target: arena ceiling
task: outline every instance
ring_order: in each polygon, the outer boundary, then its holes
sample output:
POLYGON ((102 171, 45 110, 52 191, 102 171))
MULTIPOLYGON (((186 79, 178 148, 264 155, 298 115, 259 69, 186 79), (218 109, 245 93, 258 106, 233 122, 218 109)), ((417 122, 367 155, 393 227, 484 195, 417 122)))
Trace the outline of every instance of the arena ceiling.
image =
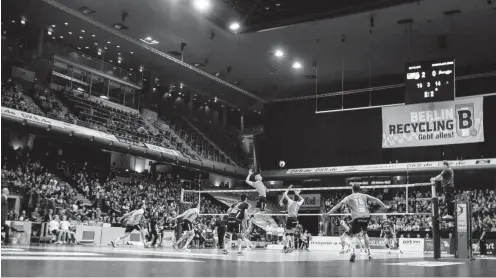
MULTIPOLYGON (((144 1, 126 0, 22 0, 9 2, 43 26, 56 25, 57 32, 69 26, 73 30, 85 30, 84 43, 96 53, 95 42, 109 47, 107 55, 121 54, 126 64, 142 65, 148 70, 159 73, 160 82, 179 84, 181 82, 193 90, 207 93, 235 106, 244 108, 275 99, 326 93, 337 88, 347 90, 402 82, 405 62, 455 56, 458 68, 476 64, 488 64, 488 68, 496 69, 496 13, 493 2, 488 0, 362 1, 335 1, 336 7, 316 8, 331 1, 323 0, 306 9, 292 0, 270 1, 252 1, 260 4, 253 8, 244 1, 213 1, 211 13, 194 10, 189 0, 148 0, 144 1), (237 19, 243 25, 238 33, 232 32, 225 25, 237 19), (152 37, 159 44, 147 45, 139 40, 152 37), (278 3, 283 11, 265 11, 267 3, 276 10, 278 3), (113 29, 115 23, 123 24, 127 29, 113 29), (297 70, 291 67, 297 60, 303 67, 297 70), (275 50, 282 50, 285 57, 275 57, 275 50), (84 6, 92 13, 84 14, 84 6), (393 2, 402 5, 391 6, 393 2)), ((71 36, 75 44, 79 41, 78 36, 71 36)))

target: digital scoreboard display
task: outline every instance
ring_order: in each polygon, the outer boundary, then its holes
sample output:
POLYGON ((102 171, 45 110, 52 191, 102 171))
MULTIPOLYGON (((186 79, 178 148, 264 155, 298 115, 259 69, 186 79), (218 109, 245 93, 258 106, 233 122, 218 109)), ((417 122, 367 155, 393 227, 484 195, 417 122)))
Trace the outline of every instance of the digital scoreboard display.
POLYGON ((405 94, 405 103, 410 104, 432 102, 454 100, 455 94, 455 59, 447 59, 444 60, 410 63, 406 65, 405 94))

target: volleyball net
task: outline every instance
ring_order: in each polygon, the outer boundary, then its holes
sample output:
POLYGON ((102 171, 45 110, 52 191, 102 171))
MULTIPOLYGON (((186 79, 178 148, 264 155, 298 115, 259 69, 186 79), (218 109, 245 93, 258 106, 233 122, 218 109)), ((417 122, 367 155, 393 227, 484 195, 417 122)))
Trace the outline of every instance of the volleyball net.
MULTIPOLYGON (((373 212, 370 216, 419 216, 421 215, 430 216, 433 211, 431 207, 430 212, 420 212, 415 209, 417 202, 429 202, 434 197, 436 197, 435 186, 431 183, 417 183, 413 184, 381 185, 375 185, 361 186, 362 192, 375 197, 396 195, 401 196, 391 200, 382 199, 386 205, 393 203, 397 206, 397 210, 388 212, 373 212), (418 188, 424 188, 423 193, 421 198, 411 198, 409 193, 418 188), (403 194, 399 193, 403 190, 403 194)), ((301 195, 304 199, 306 195, 319 194, 320 204, 316 204, 312 209, 320 211, 315 213, 302 213, 298 214, 299 217, 316 216, 321 217, 324 215, 332 217, 342 217, 350 214, 348 213, 341 213, 325 214, 329 209, 343 198, 351 193, 351 186, 338 186, 334 187, 329 187, 291 188, 288 195, 292 195, 294 190, 301 189, 301 195), (329 208, 323 202, 330 199, 334 200, 329 208)), ((203 194, 208 194, 219 201, 229 206, 239 202, 241 194, 246 194, 248 198, 248 202, 252 205, 252 211, 248 212, 251 214, 256 211, 255 206, 258 196, 256 189, 240 189, 210 190, 181 190, 181 202, 199 202, 201 207, 203 202, 208 202, 203 194)), ((263 215, 270 217, 283 217, 288 215, 284 212, 284 208, 279 206, 279 201, 283 194, 288 188, 267 188, 268 203, 267 210, 263 215), (279 192, 277 201, 274 201, 274 192, 279 192)), ((225 213, 216 213, 206 212, 202 209, 200 216, 225 216, 225 213)), ((306 204, 307 198, 302 206, 301 210, 310 210, 306 204)))

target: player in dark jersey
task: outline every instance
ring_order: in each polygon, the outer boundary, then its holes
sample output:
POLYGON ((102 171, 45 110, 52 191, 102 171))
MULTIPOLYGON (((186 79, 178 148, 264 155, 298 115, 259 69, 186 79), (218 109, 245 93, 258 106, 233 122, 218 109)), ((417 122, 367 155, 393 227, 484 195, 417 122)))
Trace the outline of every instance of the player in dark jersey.
MULTIPOLYGON (((381 232, 380 237, 384 237, 385 243, 385 245, 388 250, 388 253, 390 256, 391 252, 391 248, 397 247, 395 226, 392 221, 388 220, 386 215, 383 215, 383 220, 381 224, 381 232)), ((400 249, 398 249, 400 253, 402 253, 400 249)))
POLYGON ((327 214, 327 216, 334 213, 344 205, 347 205, 351 213, 352 220, 350 230, 351 235, 352 239, 351 241, 352 247, 352 254, 350 258, 350 262, 354 262, 356 257, 355 252, 356 243, 354 239, 358 237, 358 234, 362 234, 364 238, 365 244, 366 249, 370 259, 372 258, 370 252, 370 242, 367 233, 370 216, 369 210, 367 205, 367 201, 369 200, 378 204, 385 208, 389 208, 379 199, 374 197, 367 194, 360 193, 360 185, 354 184, 352 187, 352 194, 346 197, 339 203, 332 208, 327 214))
POLYGON ((228 211, 227 227, 226 232, 229 236, 229 240, 227 246, 226 244, 223 251, 225 255, 229 253, 227 248, 231 248, 232 240, 233 235, 237 235, 238 247, 238 255, 242 255, 242 245, 243 237, 241 236, 241 232, 243 229, 243 223, 247 216, 247 210, 250 209, 250 205, 247 202, 247 195, 242 193, 241 197, 241 201, 231 207, 228 211))
POLYGON ((431 184, 437 181, 441 183, 448 211, 448 214, 443 217, 443 219, 450 220, 454 219, 454 196, 455 192, 454 183, 454 172, 450 166, 448 161, 443 161, 443 169, 441 173, 435 177, 431 178, 431 184))

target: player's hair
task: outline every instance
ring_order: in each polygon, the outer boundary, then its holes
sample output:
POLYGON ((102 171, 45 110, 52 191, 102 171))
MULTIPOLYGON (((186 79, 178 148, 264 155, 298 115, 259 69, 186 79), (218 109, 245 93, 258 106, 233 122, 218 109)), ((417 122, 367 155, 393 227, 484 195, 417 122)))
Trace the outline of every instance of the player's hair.
POLYGON ((247 197, 247 195, 246 194, 242 194, 241 197, 241 201, 246 201, 247 197))
POLYGON ((449 166, 449 162, 445 160, 444 162, 443 160, 443 165, 450 167, 449 166))
POLYGON ((359 184, 353 184, 352 187, 352 191, 355 193, 357 193, 361 191, 361 188, 359 184))

